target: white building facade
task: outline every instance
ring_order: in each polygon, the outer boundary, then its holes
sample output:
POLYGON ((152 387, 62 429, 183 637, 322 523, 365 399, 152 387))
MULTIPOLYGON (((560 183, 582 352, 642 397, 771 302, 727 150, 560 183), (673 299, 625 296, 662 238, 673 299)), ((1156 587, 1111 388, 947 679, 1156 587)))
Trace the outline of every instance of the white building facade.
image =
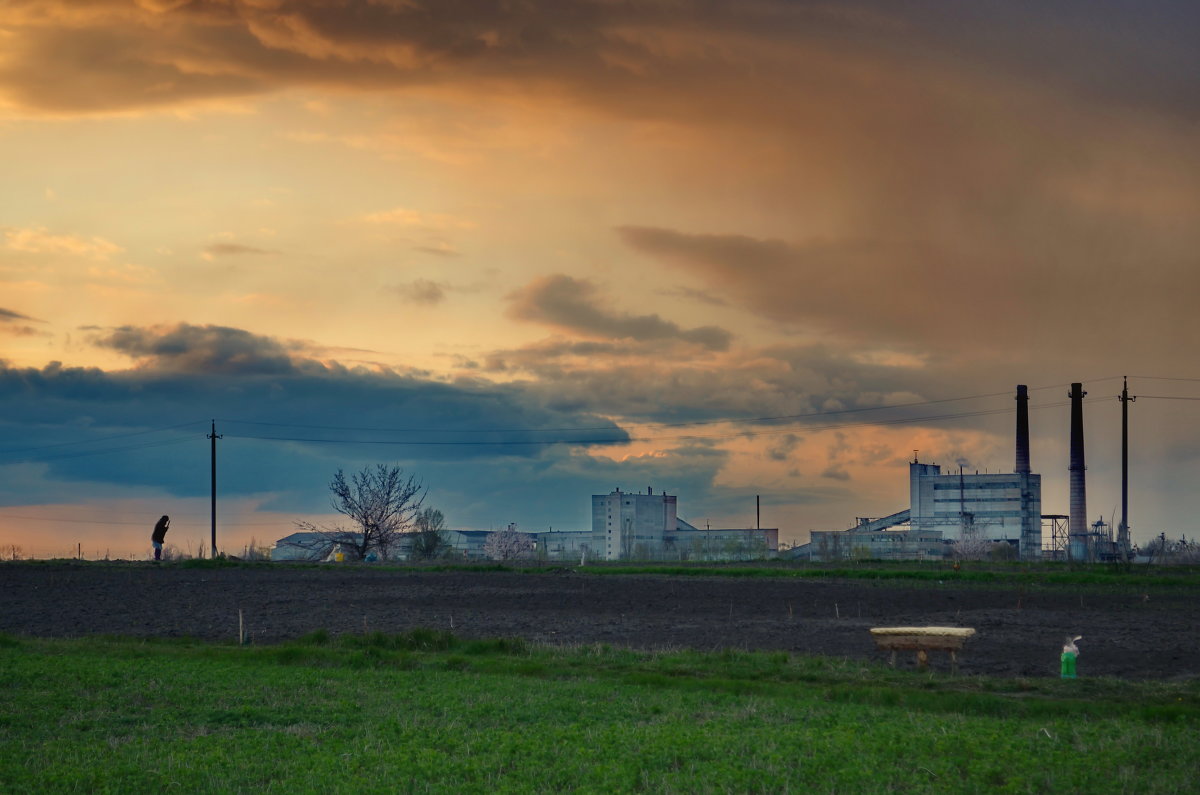
POLYGON ((605 560, 660 557, 669 537, 673 536, 677 527, 677 497, 662 493, 655 495, 650 487, 646 494, 623 492, 618 488, 609 495, 592 495, 592 523, 593 549, 602 550, 605 560))
POLYGON ((942 473, 940 465, 914 462, 910 463, 910 500, 909 517, 911 528, 917 531, 940 531, 947 540, 975 538, 1016 544, 1022 560, 1039 559, 1041 552, 1041 476, 1033 473, 942 473))

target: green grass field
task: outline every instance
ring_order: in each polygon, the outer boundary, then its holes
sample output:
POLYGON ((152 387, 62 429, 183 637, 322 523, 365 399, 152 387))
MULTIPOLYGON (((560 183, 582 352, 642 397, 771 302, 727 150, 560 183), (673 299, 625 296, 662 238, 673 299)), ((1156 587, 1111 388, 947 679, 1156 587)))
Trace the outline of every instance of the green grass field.
POLYGON ((101 638, 67 641, 0 637, 0 792, 87 792, 241 791, 294 792, 615 792, 1194 792, 1200 756, 1200 685, 1196 683, 984 679, 904 672, 865 663, 794 657, 781 653, 642 653, 598 647, 553 650, 513 641, 470 641, 420 629, 403 636, 328 637, 322 632, 287 646, 259 647, 101 638))

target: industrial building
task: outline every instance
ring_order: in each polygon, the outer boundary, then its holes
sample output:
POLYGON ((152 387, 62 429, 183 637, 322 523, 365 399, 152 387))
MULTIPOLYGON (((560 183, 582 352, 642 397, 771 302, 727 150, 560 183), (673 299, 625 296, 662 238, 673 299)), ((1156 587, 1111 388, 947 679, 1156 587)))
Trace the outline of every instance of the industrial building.
POLYGON ((856 527, 843 531, 814 531, 809 543, 795 549, 790 556, 822 561, 854 557, 890 559, 939 558, 945 555, 948 544, 970 538, 1012 545, 1021 560, 1040 560, 1042 548, 1041 475, 1031 472, 1029 461, 1028 388, 1022 384, 1017 389, 1016 455, 1013 473, 967 473, 959 466, 958 471, 944 472, 937 463, 923 463, 915 458, 909 465, 909 508, 878 519, 861 519, 856 527))
POLYGON ((601 551, 606 560, 637 559, 641 560, 740 559, 765 556, 778 550, 778 528, 698 528, 678 517, 676 495, 656 494, 649 487, 645 494, 625 492, 618 488, 608 495, 592 495, 592 534, 594 549, 601 551))
POLYGON ((634 557, 644 559, 648 557, 651 550, 659 551, 665 549, 667 537, 674 534, 677 526, 677 497, 663 493, 654 496, 652 488, 648 488, 646 494, 623 492, 618 488, 609 495, 592 495, 592 532, 598 549, 602 549, 606 560, 616 560, 634 557))
MULTIPOLYGON (((587 531, 557 531, 553 530, 532 532, 520 531, 515 524, 510 524, 508 528, 523 533, 531 539, 535 558, 549 560, 577 560, 600 557, 596 552, 591 532, 587 531)), ((486 559, 485 544, 493 531, 484 530, 449 531, 449 546, 457 555, 470 559, 486 559)))
MULTIPOLYGON (((548 560, 734 560, 766 557, 778 551, 778 528, 698 528, 677 516, 678 497, 648 488, 644 494, 617 489, 607 495, 592 495, 592 526, 590 530, 547 530, 527 533, 533 542, 536 557, 548 560)), ((461 555, 470 558, 485 558, 484 547, 489 531, 465 530, 450 532, 451 546, 461 555)))
POLYGON ((971 538, 1016 544, 1021 559, 1032 560, 1041 557, 1041 476, 1027 471, 1001 474, 965 474, 961 469, 956 473, 943 473, 937 464, 910 463, 910 495, 909 523, 913 531, 942 531, 944 539, 954 541, 971 538))

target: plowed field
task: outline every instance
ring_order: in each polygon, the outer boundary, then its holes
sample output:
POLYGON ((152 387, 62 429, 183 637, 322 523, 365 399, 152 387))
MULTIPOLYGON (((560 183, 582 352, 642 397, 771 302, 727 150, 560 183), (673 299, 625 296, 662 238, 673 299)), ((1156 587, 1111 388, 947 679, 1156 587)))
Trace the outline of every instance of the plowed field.
MULTIPOLYGON (((959 661, 961 673, 1012 676, 1056 676, 1063 636, 1080 635, 1079 675, 1139 678, 1194 677, 1200 675, 1199 587, 1153 588, 1149 593, 1123 586, 999 586, 928 582, 701 576, 602 575, 561 572, 539 574, 475 571, 424 572, 351 566, 303 567, 285 565, 204 569, 146 563, 0 564, 0 631, 33 636, 77 636, 101 633, 234 640, 238 631, 239 609, 253 643, 277 643, 323 628, 333 633, 399 632, 422 626, 451 631, 466 637, 516 636, 553 644, 606 644, 636 648, 759 649, 882 660, 867 631, 872 626, 944 625, 976 628, 959 661)), ((947 669, 949 660, 934 654, 933 668, 947 669)))

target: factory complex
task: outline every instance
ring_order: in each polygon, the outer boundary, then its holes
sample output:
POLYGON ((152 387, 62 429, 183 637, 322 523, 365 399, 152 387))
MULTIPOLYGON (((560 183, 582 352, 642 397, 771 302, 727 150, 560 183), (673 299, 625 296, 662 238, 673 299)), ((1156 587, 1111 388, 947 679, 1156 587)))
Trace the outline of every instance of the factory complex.
POLYGON ((1082 409, 1083 390, 1078 382, 1071 389, 1070 515, 1042 514, 1041 475, 1031 472, 1029 450, 1028 388, 1018 384, 1016 398, 1015 466, 1012 473, 944 472, 938 464, 913 460, 909 465, 910 507, 879 519, 861 518, 855 527, 841 531, 813 531, 809 542, 785 552, 787 557, 817 561, 848 559, 940 559, 969 548, 975 553, 1031 561, 1050 559, 1082 561, 1110 560, 1129 553, 1127 527, 1114 539, 1111 525, 1102 521, 1087 525, 1082 409))
MULTIPOLYGON (((741 560, 773 557, 778 550, 778 528, 701 529, 676 516, 677 497, 648 488, 645 494, 622 491, 618 488, 608 495, 592 495, 592 528, 585 530, 523 532, 511 523, 507 530, 521 532, 531 540, 534 557, 549 560, 615 561, 620 560, 741 560)), ((271 560, 322 560, 334 554, 335 540, 322 533, 301 532, 279 539, 271 553, 271 560)), ((455 556, 471 559, 487 559, 485 546, 492 530, 449 530, 447 541, 455 556)), ((410 552, 403 543, 389 557, 406 560, 410 552)))
MULTIPOLYGON (((816 561, 851 559, 939 559, 966 552, 1027 561, 1060 558, 1080 561, 1110 559, 1129 552, 1126 527, 1114 540, 1111 526, 1101 521, 1087 525, 1082 424, 1082 388, 1078 383, 1072 385, 1070 515, 1042 514, 1041 476, 1031 471, 1029 456, 1028 387, 1017 386, 1015 461, 1012 473, 946 471, 939 465, 914 459, 908 464, 909 507, 880 518, 860 518, 853 528, 837 531, 811 531, 809 542, 780 552, 778 528, 698 528, 678 516, 678 497, 648 487, 644 493, 620 490, 591 496, 591 528, 579 530, 523 532, 534 557, 547 560, 611 561, 630 560, 683 561, 746 560, 780 557, 816 561)), ((333 553, 329 536, 319 533, 295 533, 277 542, 271 554, 273 560, 321 560, 333 553)), ((484 560, 491 530, 450 530, 446 540, 454 556, 484 560)), ((410 556, 403 542, 387 556, 404 560, 410 556)))

